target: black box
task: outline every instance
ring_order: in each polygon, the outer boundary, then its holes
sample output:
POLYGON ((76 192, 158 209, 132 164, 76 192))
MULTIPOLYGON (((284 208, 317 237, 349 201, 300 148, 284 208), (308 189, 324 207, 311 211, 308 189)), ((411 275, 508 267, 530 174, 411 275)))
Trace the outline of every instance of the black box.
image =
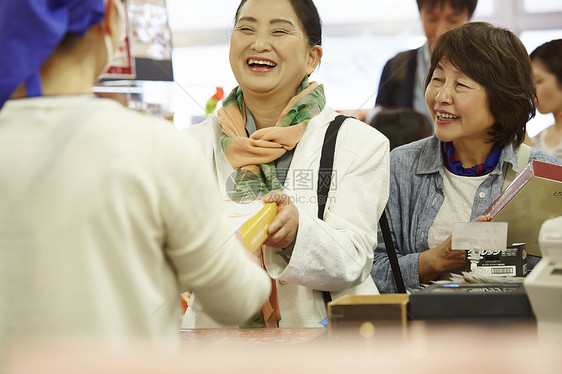
POLYGON ((524 244, 515 244, 505 250, 490 251, 482 249, 480 259, 472 265, 471 256, 474 256, 474 251, 471 250, 467 251, 466 264, 465 271, 475 273, 476 275, 491 276, 524 276, 527 272, 527 256, 524 244))
POLYGON ((497 284, 433 284, 410 295, 408 307, 408 315, 410 319, 468 319, 519 318, 535 318, 524 288, 523 284, 505 283, 497 284))

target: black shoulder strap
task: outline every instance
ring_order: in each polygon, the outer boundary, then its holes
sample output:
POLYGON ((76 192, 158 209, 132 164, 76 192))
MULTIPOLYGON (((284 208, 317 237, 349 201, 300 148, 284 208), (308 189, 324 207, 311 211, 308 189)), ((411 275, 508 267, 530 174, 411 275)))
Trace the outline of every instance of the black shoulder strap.
MULTIPOLYGON (((318 217, 323 220, 326 202, 331 184, 332 172, 337 134, 342 124, 348 117, 339 114, 329 125, 325 135, 321 156, 319 169, 317 195, 318 203, 318 217)), ((381 228, 392 270, 396 284, 397 291, 400 293, 406 293, 401 272, 391 236, 388 223, 384 210, 379 222, 381 228)), ((323 291, 324 301, 327 303, 331 301, 331 294, 327 291, 323 291)))
MULTIPOLYGON (((323 220, 326 203, 331 183, 333 163, 334 159, 335 147, 338 132, 343 122, 347 117, 343 115, 338 115, 329 125, 325 135, 321 155, 318 178, 317 189, 318 213, 318 218, 323 220)), ((329 291, 323 291, 323 297, 326 304, 332 300, 331 295, 329 291)))
POLYGON ((401 271, 395 249, 394 244, 392 239, 388 222, 384 209, 380 218, 379 223, 382 232, 383 238, 385 244, 386 250, 390 263, 396 287, 398 293, 406 293, 405 287, 402 276, 401 271))
POLYGON ((323 220, 326 202, 331 183, 333 162, 334 158, 335 146, 338 132, 342 124, 348 117, 339 114, 329 125, 325 135, 323 145, 320 162, 317 187, 318 209, 318 218, 323 220))

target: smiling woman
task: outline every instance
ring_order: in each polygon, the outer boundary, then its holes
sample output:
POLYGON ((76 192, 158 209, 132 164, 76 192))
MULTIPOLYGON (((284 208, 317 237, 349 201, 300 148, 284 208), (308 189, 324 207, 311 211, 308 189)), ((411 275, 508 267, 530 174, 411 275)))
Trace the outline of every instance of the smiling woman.
MULTIPOLYGON (((229 198, 226 181, 234 174, 236 198, 261 198, 278 204, 278 215, 268 228, 269 238, 260 252, 261 262, 273 280, 274 288, 270 300, 253 322, 253 326, 314 327, 327 315, 322 291, 331 291, 334 297, 347 294, 374 294, 378 292, 369 274, 376 244, 377 223, 388 197, 388 140, 376 130, 355 119, 347 119, 343 124, 337 141, 334 160, 334 181, 323 216, 318 219, 317 180, 322 144, 327 127, 338 114, 327 106, 323 85, 308 80, 323 56, 321 22, 313 0, 243 0, 237 10, 230 45, 230 65, 238 83, 225 100, 217 116, 185 130, 199 138, 203 147, 203 160, 214 173, 225 198, 229 198)), ((200 308, 195 294, 183 322, 184 327, 210 327, 216 325, 200 308)))
MULTIPOLYGON (((295 94, 304 77, 310 75, 317 66, 322 56, 321 39, 315 35, 309 38, 304 28, 305 23, 300 20, 295 11, 287 12, 285 2, 250 2, 250 6, 244 6, 248 1, 243 1, 237 12, 235 25, 230 44, 230 64, 248 107, 253 114, 257 129, 276 123, 277 118, 271 116, 274 112, 267 113, 260 112, 264 102, 272 102, 279 112, 295 94)), ((306 9, 301 1, 293 1, 293 5, 306 9)))
MULTIPOLYGON (((529 149, 521 144, 524 138, 526 123, 535 113, 534 99, 535 95, 530 61, 524 46, 512 32, 486 23, 468 23, 445 33, 437 40, 431 55, 431 63, 426 82, 425 99, 434 122, 435 136, 395 149, 391 154, 391 173, 390 196, 387 211, 406 286, 416 290, 420 285, 463 269, 465 265, 465 251, 451 251, 451 235, 453 222, 484 221, 483 212, 501 192, 507 173, 513 174, 520 172, 519 159, 537 160, 559 164, 559 160, 537 149, 529 149)), ((380 243, 376 251, 372 274, 379 289, 384 292, 393 292, 395 288, 384 243, 380 243)), ((530 260, 529 268, 537 262, 530 260)))
MULTIPOLYGON (((493 144, 488 142, 490 130, 494 124, 495 120, 490 111, 487 103, 488 99, 486 89, 477 82, 470 78, 448 61, 445 61, 437 65, 426 89, 426 101, 431 117, 434 118, 436 135, 440 140, 448 142, 455 140, 457 144, 457 152, 463 149, 479 146, 486 148, 485 153, 489 152, 493 144), (483 108, 475 112, 474 108, 483 108)), ((466 167, 481 163, 467 158, 464 162, 466 167)))

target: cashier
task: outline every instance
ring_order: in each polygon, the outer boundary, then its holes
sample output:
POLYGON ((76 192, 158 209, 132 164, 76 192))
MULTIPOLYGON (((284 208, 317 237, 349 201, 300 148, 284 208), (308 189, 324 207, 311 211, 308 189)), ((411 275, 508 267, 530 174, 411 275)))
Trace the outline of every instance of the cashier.
MULTIPOLYGON (((386 210, 406 289, 413 290, 449 273, 463 269, 465 265, 465 251, 453 251, 451 236, 453 222, 484 221, 483 212, 501 192, 506 178, 521 171, 518 160, 523 160, 523 167, 532 159, 560 165, 560 160, 539 150, 521 145, 525 136, 526 124, 536 113, 534 101, 536 96, 531 65, 526 49, 518 38, 511 31, 484 23, 469 23, 443 34, 437 41, 431 55, 431 63, 425 84, 425 100, 432 118, 435 132, 434 136, 394 149, 390 154, 391 171, 389 200, 386 210)), ((382 235, 379 229, 379 238, 371 274, 379 290, 386 293, 397 292, 382 235)))
POLYGON ((226 324, 244 322, 259 310, 270 294, 271 286, 269 278, 232 235, 210 174, 198 161, 197 142, 173 128, 169 122, 134 112, 111 100, 98 98, 92 94, 92 86, 118 45, 124 19, 122 0, 49 0, 2 0, 0 4, 0 182, 0 357, 5 345, 21 339, 47 338, 99 339, 110 343, 141 339, 161 343, 179 344, 180 292, 192 290, 214 320, 226 324))

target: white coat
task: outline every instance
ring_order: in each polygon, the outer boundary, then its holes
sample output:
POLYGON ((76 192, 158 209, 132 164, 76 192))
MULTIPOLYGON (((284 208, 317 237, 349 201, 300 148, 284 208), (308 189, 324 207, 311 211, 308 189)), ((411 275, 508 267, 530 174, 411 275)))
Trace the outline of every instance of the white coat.
MULTIPOLYGON (((318 327, 320 321, 326 317, 326 309, 321 290, 330 290, 333 299, 350 294, 379 294, 370 274, 377 237, 378 220, 387 202, 389 187, 389 143, 386 137, 368 125, 355 119, 347 119, 342 125, 337 138, 333 168, 334 172, 323 221, 317 218, 317 181, 320 158, 325 133, 330 122, 336 117, 337 113, 329 108, 324 108, 317 116, 311 119, 303 136, 295 149, 284 187, 299 211, 299 226, 294 248, 289 263, 280 256, 276 248, 266 247, 264 254, 266 267, 271 277, 276 279, 281 316, 280 327, 318 327)), ((207 120, 186 130, 200 141, 204 151, 200 161, 207 164, 213 171, 222 194, 227 199, 227 179, 235 173, 220 146, 221 132, 220 127, 214 119, 207 120)), ((182 327, 191 328, 217 326, 203 313, 194 296, 183 321, 182 327)))

